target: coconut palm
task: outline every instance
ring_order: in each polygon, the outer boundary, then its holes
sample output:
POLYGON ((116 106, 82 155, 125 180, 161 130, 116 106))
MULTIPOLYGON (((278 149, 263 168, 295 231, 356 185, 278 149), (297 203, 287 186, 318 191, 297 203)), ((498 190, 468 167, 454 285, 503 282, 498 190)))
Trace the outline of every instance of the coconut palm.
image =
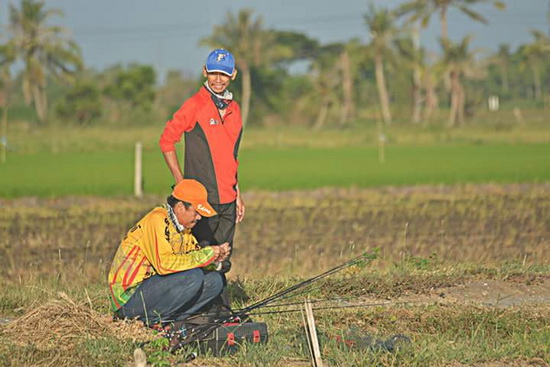
POLYGON ((511 56, 510 47, 508 44, 501 44, 496 54, 494 55, 492 60, 494 64, 498 66, 500 73, 501 84, 501 88, 503 93, 509 93, 509 81, 508 70, 511 56))
MULTIPOLYGON (((441 40, 443 44, 449 42, 448 31, 448 22, 447 17, 449 9, 453 8, 457 9, 470 18, 484 24, 488 23, 487 19, 481 14, 471 9, 471 6, 486 3, 492 4, 496 8, 500 10, 505 10, 505 4, 499 0, 409 0, 395 10, 395 14, 399 17, 406 17, 407 23, 412 24, 420 23, 423 29, 429 25, 431 18, 434 14, 439 14, 441 26, 441 40)), ((435 81, 430 76, 429 80, 435 81)))
POLYGON ((444 52, 443 58, 441 62, 447 73, 450 77, 451 105, 449 120, 449 126, 463 125, 464 120, 464 110, 466 98, 465 91, 462 82, 463 77, 473 74, 476 70, 475 55, 478 51, 470 51, 470 45, 472 40, 472 36, 465 36, 461 42, 456 43, 449 41, 445 42, 442 40, 441 42, 444 52))
POLYGON ((358 65, 358 56, 365 54, 364 45, 360 44, 359 40, 354 39, 346 43, 335 43, 321 47, 317 41, 301 33, 285 31, 272 31, 275 36, 275 43, 286 46, 286 50, 280 50, 278 54, 279 58, 274 60, 279 67, 287 68, 289 64, 298 61, 307 61, 310 66, 309 78, 314 89, 312 92, 316 101, 320 101, 314 128, 321 128, 327 120, 330 106, 339 102, 340 108, 338 122, 340 126, 344 126, 355 113, 354 96, 354 77, 357 73, 358 65))
POLYGON ((358 39, 353 39, 344 44, 340 56, 339 64, 341 71, 341 77, 342 81, 341 85, 342 93, 342 103, 339 120, 340 126, 344 126, 350 118, 354 118, 356 114, 355 99, 356 92, 355 87, 360 65, 368 55, 368 47, 360 42, 358 39))
POLYGON ((421 84, 425 93, 425 98, 423 119, 425 123, 429 123, 431 120, 434 113, 439 107, 439 101, 436 90, 438 86, 438 82, 442 79, 441 74, 442 73, 440 65, 436 64, 430 64, 426 63, 421 70, 421 84))
POLYGON ((542 90, 541 69, 550 56, 550 38, 540 31, 531 31, 535 39, 532 43, 522 45, 519 52, 522 57, 521 65, 521 69, 530 68, 533 76, 534 95, 536 100, 540 100, 542 97, 542 90))
POLYGON ((342 83, 342 74, 339 68, 342 54, 345 49, 343 44, 335 43, 320 47, 315 52, 315 56, 312 60, 311 65, 311 71, 312 83, 315 89, 315 98, 318 102, 318 107, 317 116, 313 128, 317 130, 323 127, 327 119, 331 107, 337 99, 337 94, 342 83))
POLYGON ((400 58, 399 63, 410 72, 412 89, 413 107, 412 119, 413 123, 419 123, 421 118, 422 100, 423 102, 422 91, 422 75, 425 68, 425 50, 418 47, 413 36, 413 38, 400 38, 394 42, 400 58))
POLYGON ((342 126, 346 124, 349 117, 354 114, 353 91, 353 85, 352 66, 351 61, 350 54, 349 50, 345 47, 340 54, 340 59, 339 61, 341 69, 342 81, 342 106, 340 116, 339 124, 342 126))
POLYGON ((390 124, 392 120, 388 91, 386 85, 384 69, 384 58, 391 48, 391 42, 396 37, 398 30, 395 26, 393 13, 384 8, 378 9, 371 3, 368 12, 364 17, 366 23, 369 29, 371 37, 370 45, 374 53, 375 71, 375 75, 379 98, 381 104, 383 120, 386 124, 390 124))
POLYGON ((270 61, 278 49, 274 44, 274 33, 264 30, 263 25, 263 18, 260 16, 254 17, 252 9, 242 9, 236 15, 232 13, 227 13, 224 23, 214 27, 213 31, 211 36, 201 40, 201 44, 213 47, 221 47, 227 49, 235 55, 237 69, 242 76, 242 114, 243 124, 246 124, 249 114, 251 99, 252 82, 251 77, 251 68, 260 66, 270 61))
POLYGON ((3 70, 7 70, 10 66, 15 60, 15 50, 13 46, 13 44, 7 43, 8 44, 4 44, 0 45, 0 66, 3 70))
POLYGON ((7 125, 9 102, 10 97, 13 86, 13 81, 10 74, 10 66, 15 60, 15 51, 12 45, 6 44, 4 45, 0 45, 0 105, 2 108, 1 122, 0 139, 0 161, 4 164, 6 160, 7 142, 7 125))
POLYGON ((10 67, 15 60, 15 49, 12 44, 8 44, 0 45, 0 101, 2 101, 2 106, 5 106, 8 96, 7 97, 9 87, 11 83, 10 67))
POLYGON ((407 16, 410 22, 420 21, 423 27, 427 27, 432 16, 438 12, 441 24, 441 39, 446 43, 448 39, 448 22, 447 17, 449 9, 456 8, 473 20, 486 24, 488 23, 486 18, 479 13, 471 9, 471 6, 478 4, 487 3, 493 4, 498 10, 505 10, 505 5, 502 1, 496 0, 411 0, 401 5, 396 11, 397 16, 407 16))
POLYGON ((45 9, 45 3, 34 0, 22 0, 20 9, 10 3, 10 23, 9 27, 10 35, 10 43, 15 48, 16 56, 24 64, 23 77, 23 90, 26 103, 34 105, 39 121, 44 122, 47 118, 48 105, 45 91, 48 74, 69 81, 75 73, 83 67, 79 49, 75 42, 68 38, 66 29, 58 26, 51 26, 47 24, 51 17, 55 15, 62 16, 62 12, 57 9, 45 9))

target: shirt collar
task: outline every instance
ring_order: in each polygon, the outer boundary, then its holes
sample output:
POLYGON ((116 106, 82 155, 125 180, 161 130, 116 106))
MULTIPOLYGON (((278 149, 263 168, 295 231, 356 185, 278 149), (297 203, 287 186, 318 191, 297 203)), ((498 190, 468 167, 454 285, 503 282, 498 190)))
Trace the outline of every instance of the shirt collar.
POLYGON ((209 81, 205 81, 204 85, 208 92, 220 99, 226 100, 227 102, 233 100, 233 93, 226 89, 224 91, 222 94, 218 94, 216 93, 209 87, 208 82, 209 81))
POLYGON ((178 221, 173 209, 170 205, 166 204, 164 204, 164 206, 167 211, 169 220, 176 229, 178 233, 179 233, 183 232, 188 230, 182 225, 178 221))

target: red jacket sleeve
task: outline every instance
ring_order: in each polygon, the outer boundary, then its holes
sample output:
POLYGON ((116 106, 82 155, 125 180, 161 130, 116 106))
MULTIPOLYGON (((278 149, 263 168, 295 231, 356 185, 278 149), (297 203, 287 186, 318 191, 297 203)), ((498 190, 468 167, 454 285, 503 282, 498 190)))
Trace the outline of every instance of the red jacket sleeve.
POLYGON ((159 141, 160 148, 162 152, 175 151, 175 144, 179 142, 183 133, 191 130, 196 122, 195 113, 197 108, 191 99, 186 101, 166 124, 159 141))

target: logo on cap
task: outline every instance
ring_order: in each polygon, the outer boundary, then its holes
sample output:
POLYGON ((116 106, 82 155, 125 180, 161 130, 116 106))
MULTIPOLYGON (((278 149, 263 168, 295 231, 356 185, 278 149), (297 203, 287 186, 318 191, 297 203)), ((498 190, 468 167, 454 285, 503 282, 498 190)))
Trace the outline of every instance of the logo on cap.
POLYGON ((197 209, 198 209, 205 212, 210 215, 211 214, 212 214, 210 210, 202 205, 203 204, 199 204, 197 207, 197 209))

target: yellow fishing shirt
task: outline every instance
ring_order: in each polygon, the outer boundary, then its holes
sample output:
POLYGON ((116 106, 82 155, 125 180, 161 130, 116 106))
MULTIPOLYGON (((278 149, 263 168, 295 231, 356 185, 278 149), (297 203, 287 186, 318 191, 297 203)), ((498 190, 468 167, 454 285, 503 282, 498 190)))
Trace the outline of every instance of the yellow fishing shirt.
POLYGON ((108 277, 110 289, 111 307, 114 312, 124 305, 143 281, 155 274, 164 275, 201 267, 206 267, 214 261, 214 253, 211 247, 201 248, 189 228, 179 232, 169 217, 168 210, 164 207, 157 207, 144 216, 135 226, 131 228, 120 244, 114 258, 108 277))

